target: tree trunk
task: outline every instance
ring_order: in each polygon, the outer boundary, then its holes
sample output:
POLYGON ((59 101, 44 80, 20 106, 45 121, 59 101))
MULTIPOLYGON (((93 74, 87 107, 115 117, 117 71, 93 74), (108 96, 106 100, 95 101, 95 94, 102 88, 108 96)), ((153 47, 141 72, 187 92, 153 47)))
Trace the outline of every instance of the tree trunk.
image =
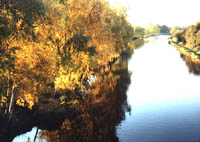
POLYGON ((10 101, 9 106, 8 113, 10 113, 12 108, 13 100, 14 96, 14 92, 15 86, 13 84, 12 88, 12 92, 10 101))
MULTIPOLYGON (((8 76, 8 84, 7 88, 6 97, 8 100, 10 89, 10 73, 8 76)), ((6 103, 5 114, 9 113, 8 112, 8 103, 6 103)))

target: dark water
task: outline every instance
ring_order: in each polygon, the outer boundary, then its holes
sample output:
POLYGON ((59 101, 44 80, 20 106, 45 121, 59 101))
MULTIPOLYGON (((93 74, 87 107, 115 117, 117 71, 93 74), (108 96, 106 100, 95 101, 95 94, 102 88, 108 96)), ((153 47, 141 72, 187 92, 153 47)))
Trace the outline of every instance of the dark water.
POLYGON ((128 142, 133 141, 138 142, 153 141, 151 142, 160 141, 200 141, 200 88, 199 65, 193 63, 188 59, 184 63, 185 58, 181 57, 178 51, 167 43, 167 36, 161 36, 157 39, 153 39, 147 43, 141 48, 135 51, 134 56, 130 59, 129 68, 132 72, 131 83, 127 92, 128 98, 128 102, 131 106, 132 109, 131 114, 126 113, 126 118, 118 127, 117 134, 121 142, 128 142))
MULTIPOLYGON (((43 141, 52 142, 130 142, 183 141, 200 141, 200 77, 198 76, 200 73, 200 65, 193 63, 190 59, 179 54, 179 52, 173 47, 169 45, 167 40, 168 36, 160 36, 155 38, 150 38, 149 42, 145 43, 141 41, 136 41, 135 46, 139 46, 130 60, 127 68, 116 65, 112 66, 112 71, 101 74, 97 74, 97 83, 90 89, 101 89, 100 93, 96 94, 94 98, 82 105, 82 115, 78 116, 72 121, 70 122, 66 120, 60 130, 54 131, 41 131, 39 135, 43 137, 43 141)), ((15 138, 14 142, 21 142, 26 141, 28 136, 30 136, 32 141, 36 129, 33 129, 30 133, 15 138)), ((38 137, 37 141, 42 141, 38 137)))

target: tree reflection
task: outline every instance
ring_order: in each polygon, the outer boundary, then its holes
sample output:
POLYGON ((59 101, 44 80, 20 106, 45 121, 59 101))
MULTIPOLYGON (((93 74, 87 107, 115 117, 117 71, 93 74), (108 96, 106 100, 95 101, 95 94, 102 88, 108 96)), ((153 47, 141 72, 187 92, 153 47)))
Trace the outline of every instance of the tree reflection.
POLYGON ((196 75, 200 75, 200 60, 196 61, 193 61, 191 58, 191 57, 186 56, 182 54, 180 55, 181 57, 185 62, 188 68, 189 72, 195 74, 196 75))
POLYGON ((124 64, 120 65, 120 63, 124 63, 124 61, 119 61, 118 64, 114 64, 111 72, 111 68, 107 70, 103 69, 95 73, 97 79, 93 85, 88 87, 88 97, 84 98, 83 102, 79 104, 78 109, 79 107, 80 114, 75 117, 73 121, 65 120, 59 130, 53 131, 47 131, 45 130, 40 132, 40 139, 44 139, 48 142, 108 142, 119 142, 118 138, 116 135, 116 126, 120 124, 125 118, 125 112, 130 111, 130 107, 127 103, 127 97, 126 93, 128 86, 130 83, 130 75, 127 66, 125 69, 124 64))
POLYGON ((137 49, 143 46, 141 45, 144 45, 145 41, 142 39, 138 39, 140 40, 135 40, 133 43, 134 49, 137 49))

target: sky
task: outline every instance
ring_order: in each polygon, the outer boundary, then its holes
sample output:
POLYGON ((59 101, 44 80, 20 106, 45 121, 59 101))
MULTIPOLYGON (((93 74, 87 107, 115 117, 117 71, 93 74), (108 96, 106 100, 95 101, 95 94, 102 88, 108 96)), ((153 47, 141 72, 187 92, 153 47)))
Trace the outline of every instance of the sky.
POLYGON ((150 24, 155 24, 173 26, 188 26, 194 24, 199 21, 200 21, 200 0, 107 0, 111 3, 110 4, 116 7, 119 7, 119 5, 122 5, 128 8, 127 12, 129 21, 134 25, 146 26, 150 24))

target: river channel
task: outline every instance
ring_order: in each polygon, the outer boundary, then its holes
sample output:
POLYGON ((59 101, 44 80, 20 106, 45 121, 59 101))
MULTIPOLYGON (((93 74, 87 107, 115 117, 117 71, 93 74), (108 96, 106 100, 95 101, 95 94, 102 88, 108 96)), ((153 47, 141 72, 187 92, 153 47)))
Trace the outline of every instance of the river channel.
MULTIPOLYGON (((182 56, 180 54, 175 48, 168 44, 168 36, 161 36, 148 38, 146 43, 134 51, 134 55, 129 59, 128 72, 121 74, 123 79, 120 84, 119 82, 118 88, 122 87, 122 89, 116 90, 114 95, 119 97, 106 97, 112 102, 107 102, 101 106, 97 106, 98 109, 94 108, 89 120, 79 123, 84 126, 78 126, 80 133, 77 130, 69 131, 69 139, 65 135, 65 139, 73 141, 72 135, 78 141, 83 141, 79 139, 83 132, 90 137, 94 136, 93 140, 89 138, 87 139, 93 141, 101 139, 101 141, 126 142, 146 142, 169 141, 199 141, 200 139, 200 75, 199 66, 192 63, 182 56), (88 126, 85 123, 90 123, 93 124, 92 133, 90 128, 81 130, 83 128, 88 126), (128 96, 122 96, 116 94, 120 91, 128 96), (100 139, 95 139, 98 135, 100 139), (123 112, 122 108, 126 109, 123 112)), ((28 135, 32 141, 36 128, 31 132, 15 138, 13 142, 21 142, 27 140, 28 135)))
POLYGON ((159 141, 199 141, 200 139, 200 76, 194 75, 191 71, 192 69, 187 66, 185 62, 181 57, 179 52, 173 47, 168 44, 168 36, 158 36, 160 37, 151 38, 151 40, 140 48, 136 50, 129 63, 129 69, 132 73, 130 86, 127 93, 128 97, 128 102, 131 106, 132 109, 130 113, 126 113, 126 118, 118 127, 117 134, 121 142, 129 142, 133 141, 142 142, 150 141, 154 142, 159 141))

